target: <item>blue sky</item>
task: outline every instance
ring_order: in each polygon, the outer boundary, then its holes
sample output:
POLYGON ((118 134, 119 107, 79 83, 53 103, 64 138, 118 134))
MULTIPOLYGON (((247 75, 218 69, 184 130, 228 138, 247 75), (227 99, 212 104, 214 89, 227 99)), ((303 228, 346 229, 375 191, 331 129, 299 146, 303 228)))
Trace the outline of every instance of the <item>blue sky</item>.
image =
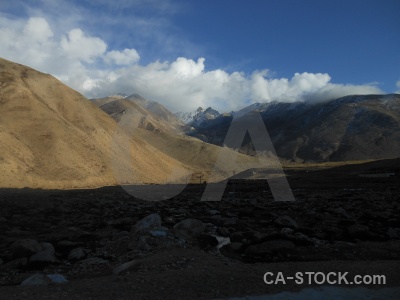
POLYGON ((269 101, 324 100, 351 94, 384 93, 399 92, 400 88, 400 1, 396 0, 337 0, 333 1, 311 0, 212 0, 195 1, 181 0, 84 0, 80 1, 50 0, 28 1, 0 1, 0 56, 24 64, 53 75, 88 97, 98 97, 116 93, 138 93, 150 99, 161 102, 173 111, 188 111, 200 106, 212 106, 223 111, 237 109, 253 102, 269 101))

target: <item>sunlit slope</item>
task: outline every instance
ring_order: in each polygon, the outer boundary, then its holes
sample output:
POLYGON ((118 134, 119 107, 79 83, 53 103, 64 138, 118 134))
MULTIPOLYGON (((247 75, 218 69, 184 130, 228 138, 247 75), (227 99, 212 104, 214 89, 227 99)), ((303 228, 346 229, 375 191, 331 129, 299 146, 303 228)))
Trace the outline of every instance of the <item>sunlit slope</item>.
POLYGON ((181 174, 185 168, 182 164, 159 151, 138 137, 128 137, 118 130, 117 122, 81 95, 50 75, 44 74, 22 65, 20 65, 0 58, 0 187, 76 188, 81 187, 94 187, 115 184, 122 182, 164 182, 174 170, 181 174))

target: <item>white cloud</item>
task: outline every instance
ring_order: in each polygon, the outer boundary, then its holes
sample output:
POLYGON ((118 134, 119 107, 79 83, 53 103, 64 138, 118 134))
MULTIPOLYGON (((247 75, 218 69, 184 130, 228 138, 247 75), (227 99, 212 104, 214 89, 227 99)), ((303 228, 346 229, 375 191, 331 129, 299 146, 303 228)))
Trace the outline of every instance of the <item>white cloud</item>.
POLYGON ((65 54, 69 57, 73 59, 90 63, 97 57, 103 55, 106 50, 107 45, 104 41, 99 38, 86 36, 82 30, 78 28, 75 28, 68 32, 68 34, 62 37, 60 44, 61 48, 65 54))
POLYGON ((400 94, 400 80, 396 82, 396 86, 399 90, 396 91, 396 93, 400 94))
POLYGON ((45 19, 36 17, 34 17, 29 19, 25 26, 23 31, 24 35, 25 36, 30 38, 37 43, 43 43, 53 36, 53 32, 45 19))
POLYGON ((140 57, 138 53, 135 49, 125 49, 122 51, 112 50, 105 55, 105 61, 109 64, 125 65, 129 65, 135 63, 139 61, 140 57))
POLYGON ((0 56, 54 75, 71 87, 90 97, 100 97, 120 92, 128 94, 136 92, 151 100, 159 101, 173 111, 189 111, 201 106, 206 107, 211 106, 221 111, 236 110, 252 102, 269 101, 280 101, 291 102, 299 100, 308 101, 319 101, 354 94, 383 93, 375 85, 354 85, 332 84, 330 75, 321 73, 297 73, 291 78, 271 78, 268 70, 255 71, 250 76, 240 72, 227 72, 221 69, 206 70, 205 59, 201 57, 196 60, 180 57, 171 62, 158 60, 147 64, 139 64, 140 57, 136 49, 112 49, 107 52, 108 44, 99 37, 87 34, 81 27, 62 32, 55 30, 45 18, 40 17, 12 20, 0 15, 0 39, 2 43, 0 50, 0 56))

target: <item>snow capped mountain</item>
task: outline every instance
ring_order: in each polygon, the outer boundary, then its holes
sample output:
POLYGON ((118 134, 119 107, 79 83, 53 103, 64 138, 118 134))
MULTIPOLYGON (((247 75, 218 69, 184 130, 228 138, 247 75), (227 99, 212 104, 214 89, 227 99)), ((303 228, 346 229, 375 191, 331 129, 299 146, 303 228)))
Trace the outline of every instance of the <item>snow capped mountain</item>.
POLYGON ((200 126, 203 123, 207 121, 212 120, 220 116, 220 113, 210 107, 204 110, 201 106, 199 108, 192 112, 185 112, 187 113, 181 112, 175 113, 175 116, 179 118, 183 122, 188 125, 190 125, 196 127, 200 126))

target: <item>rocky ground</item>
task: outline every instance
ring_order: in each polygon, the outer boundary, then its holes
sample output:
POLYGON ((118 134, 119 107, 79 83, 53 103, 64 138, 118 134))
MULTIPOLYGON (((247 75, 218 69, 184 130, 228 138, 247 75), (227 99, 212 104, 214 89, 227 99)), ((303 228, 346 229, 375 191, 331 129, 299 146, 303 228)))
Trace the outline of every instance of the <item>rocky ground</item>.
POLYGON ((221 202, 200 202, 205 185, 190 185, 179 195, 169 200, 153 202, 136 199, 119 187, 109 187, 93 190, 53 191, 23 189, 19 190, 4 189, 0 191, 0 292, 8 299, 22 299, 29 295, 33 299, 86 299, 95 298, 112 299, 208 299, 298 289, 295 285, 266 286, 262 276, 268 270, 292 272, 305 270, 326 271, 345 271, 368 274, 387 274, 388 285, 400 286, 400 226, 399 177, 381 178, 365 178, 345 173, 339 169, 316 171, 288 171, 290 185, 296 198, 295 202, 274 202, 266 181, 258 180, 238 180, 229 182, 221 202))

